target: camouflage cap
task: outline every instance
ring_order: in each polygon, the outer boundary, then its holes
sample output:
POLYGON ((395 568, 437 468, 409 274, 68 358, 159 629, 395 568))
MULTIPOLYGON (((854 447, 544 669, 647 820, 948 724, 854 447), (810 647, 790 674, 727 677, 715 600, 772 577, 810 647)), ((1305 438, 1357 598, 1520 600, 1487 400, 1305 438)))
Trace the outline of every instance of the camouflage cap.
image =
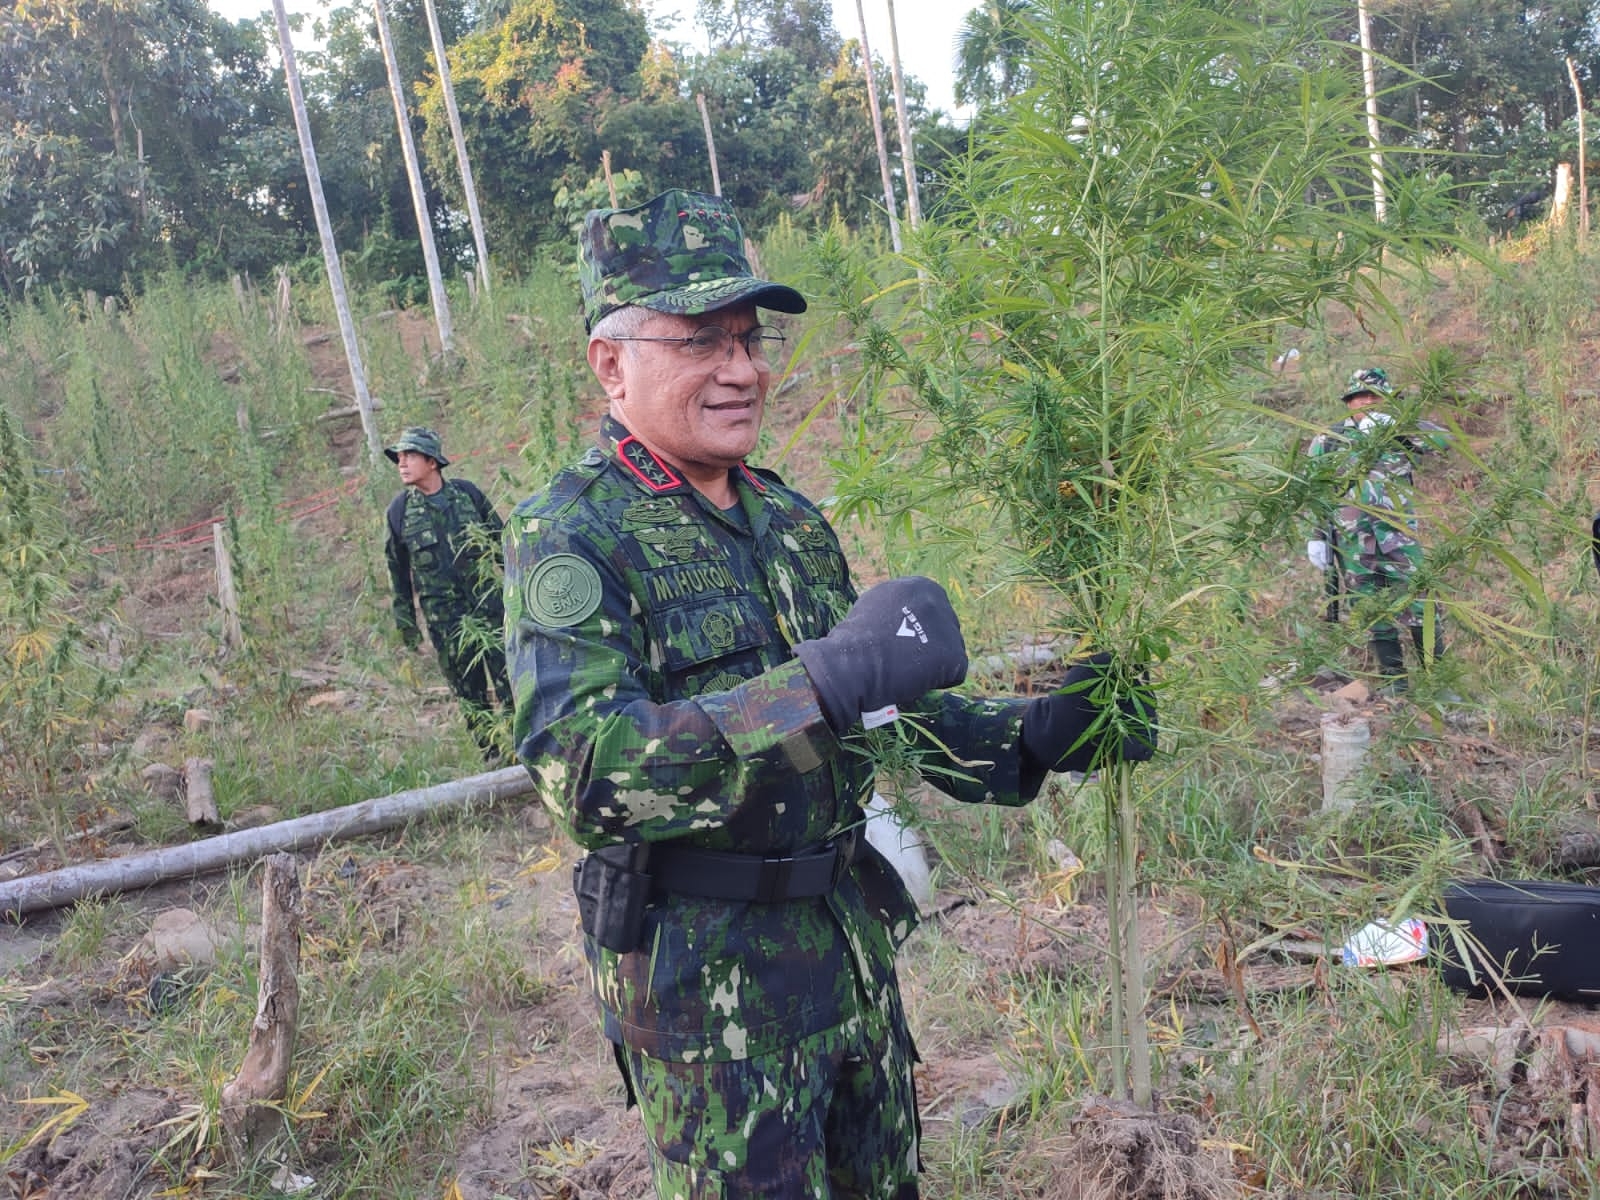
POLYGON ((635 305, 666 313, 700 314, 745 301, 786 313, 804 313, 808 304, 795 289, 756 278, 744 253, 742 228, 730 205, 720 197, 673 188, 633 208, 591 210, 584 218, 579 241, 579 265, 587 330, 616 308, 635 305))
POLYGON ((1346 402, 1355 396, 1367 393, 1386 398, 1392 398, 1397 394, 1384 369, 1377 367, 1365 367, 1354 371, 1347 380, 1341 400, 1346 402))
POLYGON ((449 465, 449 460, 443 455, 441 438, 433 429, 426 427, 414 426, 404 429, 398 440, 384 449, 385 454, 392 462, 398 462, 399 452, 407 450, 422 454, 432 459, 442 468, 449 465))

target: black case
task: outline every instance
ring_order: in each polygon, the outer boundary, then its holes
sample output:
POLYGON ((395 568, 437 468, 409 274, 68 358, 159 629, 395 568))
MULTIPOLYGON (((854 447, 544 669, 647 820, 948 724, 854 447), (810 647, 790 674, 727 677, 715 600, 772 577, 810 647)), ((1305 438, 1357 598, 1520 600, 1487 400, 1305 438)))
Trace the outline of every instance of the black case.
POLYGON ((1549 881, 1508 881, 1478 880, 1449 885, 1443 896, 1444 911, 1460 928, 1440 928, 1434 941, 1441 963, 1444 982, 1453 989, 1481 996, 1491 990, 1487 974, 1499 975, 1512 993, 1572 1000, 1600 1000, 1600 887, 1549 881), (1470 977, 1460 955, 1464 943, 1477 975, 1470 977))

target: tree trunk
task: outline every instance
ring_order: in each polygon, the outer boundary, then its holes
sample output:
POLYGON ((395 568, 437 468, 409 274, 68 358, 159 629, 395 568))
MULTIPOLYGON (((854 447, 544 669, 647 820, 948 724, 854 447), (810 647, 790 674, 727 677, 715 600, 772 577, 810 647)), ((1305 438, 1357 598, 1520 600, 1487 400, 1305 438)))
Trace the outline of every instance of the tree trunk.
POLYGON ((459 168, 477 256, 477 275, 485 297, 490 295, 490 272, 485 230, 479 207, 478 198, 450 73, 446 50, 438 20, 435 0, 425 0, 425 9, 443 97, 459 168))
POLYGON ((490 804, 532 792, 535 785, 525 769, 518 766, 430 787, 392 794, 325 812, 222 835, 183 846, 170 847, 116 859, 87 863, 0 883, 0 918, 13 918, 29 912, 59 907, 92 894, 108 894, 150 886, 159 882, 201 875, 277 851, 288 851, 361 836, 399 826, 420 815, 490 804))
POLYGON ((908 223, 914 231, 920 223, 920 203, 917 182, 913 138, 908 119, 898 45, 893 0, 886 0, 888 11, 891 51, 890 60, 898 126, 906 182, 908 223))
POLYGON ((284 0, 273 0, 280 48, 289 93, 330 287, 352 379, 352 385, 367 439, 369 456, 374 464, 381 461, 382 443, 376 427, 371 400, 348 301, 344 278, 327 208, 285 8, 284 0))
POLYGON ((298 970, 300 943, 301 893, 295 860, 288 854, 275 854, 264 860, 263 907, 257 1013, 251 1028, 246 1056, 237 1077, 222 1089, 220 1115, 238 1157, 245 1158, 281 1130, 284 1118, 281 1102, 287 1097, 287 1084, 297 1037, 298 1017, 298 970))
POLYGON ((444 289, 422 174, 410 122, 410 117, 384 1, 373 0, 376 22, 390 86, 403 158, 407 172, 436 324, 441 340, 441 353, 447 357, 453 353, 453 329, 449 304, 444 289))
POLYGON ((902 244, 883 121, 875 81, 875 77, 862 0, 856 0, 861 39, 863 62, 870 112, 877 149, 884 200, 890 228, 892 249, 897 253, 901 251, 902 244))

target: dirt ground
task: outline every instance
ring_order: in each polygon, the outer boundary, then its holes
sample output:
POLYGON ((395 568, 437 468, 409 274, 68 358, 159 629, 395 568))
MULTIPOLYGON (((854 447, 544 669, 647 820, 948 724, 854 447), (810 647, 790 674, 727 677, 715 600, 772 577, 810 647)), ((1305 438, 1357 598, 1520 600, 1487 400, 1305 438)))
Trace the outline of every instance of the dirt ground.
MULTIPOLYGON (((637 1200, 650 1190, 638 1116, 624 1111, 610 1051, 600 1039, 575 937, 577 921, 566 870, 534 874, 512 903, 490 909, 488 919, 522 930, 533 920, 528 962, 545 985, 516 1015, 515 1042, 496 1064, 493 1113, 456 1148, 455 1200, 558 1198, 562 1200, 637 1200)), ((1573 1148, 1600 1144, 1600 1020, 1582 1005, 1512 1006, 1490 997, 1469 1012, 1456 1083, 1482 1091, 1482 1126, 1495 1125, 1498 1146, 1534 1147, 1557 1133, 1573 1148)), ((1199 1200, 1261 1193, 1258 1167, 1235 1149, 1214 1142, 1194 1117, 1088 1097, 1066 1136, 1043 1152, 1049 1171, 1037 1194, 1087 1200, 1199 1200)), ((131 1088, 114 1094, 61 1136, 40 1140, 0 1167, 0 1179, 10 1197, 96 1200, 152 1194, 149 1161, 170 1135, 165 1126, 194 1098, 131 1088)), ((1043 887, 1018 910, 958 885, 928 905, 928 922, 964 956, 998 978, 1028 978, 1104 969, 1105 910, 1092 887, 1071 902, 1043 887)), ((1278 957, 1230 972, 1220 960, 1215 929, 1195 928, 1194 915, 1153 899, 1142 916, 1152 952, 1150 976, 1159 1001, 1208 1006, 1238 1021, 1238 1000, 1259 990, 1314 989, 1327 963, 1278 957)), ((1021 1086, 1002 1047, 955 1042, 926 1055, 917 1080, 927 1135, 933 1140, 1004 1122, 1021 1086)), ((1493 800, 1509 802, 1526 767, 1483 725, 1439 727, 1410 763, 1449 797, 1453 780, 1472 781, 1473 811, 1458 814, 1487 861, 1503 848, 1505 832, 1493 800)), ((46 1010, 59 1006, 125 1003, 126 978, 113 963, 98 979, 41 980, 33 968, 61 926, 62 914, 44 913, 0 931, 0 1001, 46 1010)), ((154 636, 180 636, 209 587, 209 555, 201 549, 140 580, 129 601, 132 618, 154 636)), ((454 881, 392 869, 365 881, 368 904, 402 915, 454 881)), ((1285 692, 1274 709, 1282 738, 1310 740, 1342 679, 1328 679, 1317 696, 1285 692)), ((534 838, 556 838, 536 811, 504 816, 485 850, 514 873, 518 852, 534 838)), ((784 473, 804 489, 821 480, 825 420, 784 465, 784 473)), ((146 889, 134 903, 149 914, 202 901, 215 881, 146 889)), ((906 985, 912 1012, 936 1007, 939 982, 908 970, 906 985)), ((363 449, 358 425, 333 425, 330 444, 354 466, 363 449)), ((406 343, 425 356, 432 325, 415 313, 401 318, 406 343)), ((46 859, 0 859, 0 879, 51 866, 46 859)), ((310 340, 323 372, 336 380, 343 368, 325 340, 310 340)), ((1535 1170, 1529 1160, 1496 1164, 1521 1177, 1535 1170)), ((1440 338, 1469 341, 1473 331, 1450 328, 1440 338)), ((107 855, 119 850, 113 836, 96 847, 107 855)))

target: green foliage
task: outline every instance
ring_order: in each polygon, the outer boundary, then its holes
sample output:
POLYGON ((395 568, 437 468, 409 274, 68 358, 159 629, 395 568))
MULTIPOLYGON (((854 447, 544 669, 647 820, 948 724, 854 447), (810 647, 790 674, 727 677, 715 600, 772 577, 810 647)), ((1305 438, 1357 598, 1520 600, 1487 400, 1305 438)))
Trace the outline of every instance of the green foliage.
MULTIPOLYGON (((506 248, 514 258, 527 258, 540 241, 564 239, 566 229, 554 220, 553 199, 559 187, 581 185, 597 171, 603 147, 596 141, 596 115, 636 92, 649 35, 642 14, 619 0, 518 0, 500 24, 465 37, 452 50, 450 68, 492 244, 506 248)), ((438 178, 451 180, 452 200, 464 208, 441 90, 436 79, 423 95, 418 110, 426 125, 422 146, 438 178)))
POLYGON ((109 646, 116 594, 81 593, 68 573, 82 549, 64 532, 59 496, 48 495, 35 484, 36 463, 7 408, 0 407, 0 756, 9 804, 19 805, 31 820, 57 837, 68 829, 75 812, 65 798, 75 790, 75 775, 84 766, 106 706, 120 689, 122 672, 132 675, 140 665, 136 657, 125 661, 109 646))
MULTIPOLYGON (((1141 3, 1115 7, 1053 3, 1028 24, 1030 92, 994 116, 983 156, 973 155, 952 180, 953 215, 927 226, 911 252, 922 284, 908 283, 900 330, 876 312, 880 302, 834 241, 823 246, 822 263, 836 305, 858 332, 872 394, 889 379, 906 386, 931 426, 926 470, 978 513, 969 530, 977 544, 996 518, 1009 528, 1019 574, 1050 597, 1049 633, 1116 651, 1121 663, 1097 698, 1148 692, 1140 668, 1170 659, 1176 646, 1214 643, 1230 634, 1209 624, 1219 610, 1209 602, 1238 554, 1240 522, 1257 538, 1281 536, 1293 516, 1281 502, 1280 450, 1241 400, 1247 364, 1259 361, 1273 331, 1326 305, 1378 298, 1366 269, 1382 267, 1381 250, 1404 251, 1406 232, 1378 228, 1346 200, 1346 178, 1362 165, 1360 96, 1352 61, 1329 48, 1317 9, 1295 5, 1262 22, 1245 6, 1141 3)), ((1116 991, 1127 954, 1129 1022, 1142 1011, 1132 879, 1137 834, 1131 779, 1126 766, 1104 779, 1116 991)), ((1136 1094, 1149 1090, 1138 1037, 1131 1043, 1136 1094)), ((1122 709, 1106 702, 1104 727, 1121 734, 1122 709)), ((1182 672, 1190 686, 1206 667, 1190 661, 1182 672)))
MULTIPOLYGON (((1573 59, 1581 79, 1592 80, 1600 63, 1600 48, 1591 5, 1584 0, 1553 0, 1530 9, 1481 0, 1439 5, 1409 1, 1374 7, 1373 38, 1380 56, 1378 86, 1387 130, 1385 138, 1450 154, 1450 170, 1492 183, 1477 196, 1483 216, 1503 225, 1506 205, 1538 183, 1551 186, 1553 163, 1567 159, 1575 142, 1575 102, 1564 60, 1573 59)), ((1353 34, 1354 10, 1347 10, 1345 21, 1353 34)))
POLYGON ((0 234, 0 288, 13 299, 45 283, 114 292, 169 264, 235 269, 262 266, 261 253, 284 253, 283 223, 261 203, 257 189, 282 176, 288 159, 267 132, 285 110, 268 92, 262 36, 249 25, 234 26, 210 13, 199 0, 58 0, 0 11, 0 234), (250 229, 233 248, 227 234, 250 229))

